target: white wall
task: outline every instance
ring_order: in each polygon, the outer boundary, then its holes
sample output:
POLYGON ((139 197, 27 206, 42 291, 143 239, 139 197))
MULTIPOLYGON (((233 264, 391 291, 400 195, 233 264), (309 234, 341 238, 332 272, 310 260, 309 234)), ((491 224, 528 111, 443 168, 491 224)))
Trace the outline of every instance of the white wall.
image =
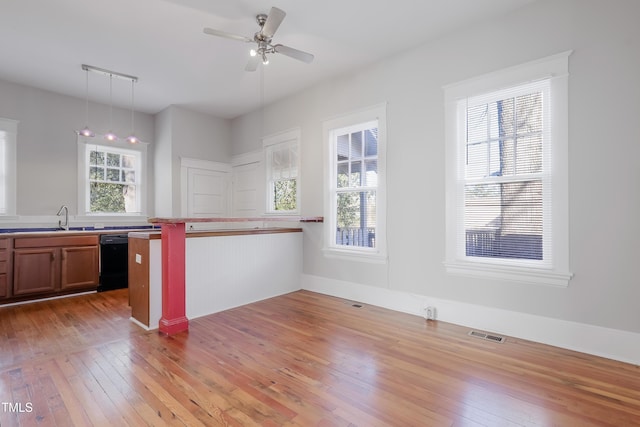
MULTIPOLYGON (((17 141, 17 214, 22 217, 49 215, 54 215, 62 204, 68 205, 71 215, 77 215, 77 147, 75 131, 85 127, 85 100, 62 95, 0 80, 0 117, 11 118, 19 121, 17 141)), ((109 125, 109 106, 100 104, 89 103, 89 126, 96 132, 107 133, 109 125)), ((122 138, 130 134, 131 116, 130 110, 113 107, 113 131, 122 138)), ((152 142, 154 138, 153 116, 136 112, 135 127, 136 135, 143 141, 152 142)), ((153 147, 149 146, 149 155, 152 155, 153 147)), ((149 198, 151 209, 154 198, 149 198)), ((154 188, 151 182, 150 189, 154 188)))
POLYGON ((168 108, 155 115, 155 133, 156 137, 154 155, 152 159, 156 173, 154 181, 155 183, 155 216, 160 217, 169 217, 173 215, 173 180, 175 175, 179 175, 179 169, 174 169, 172 159, 172 127, 171 108, 168 108))
MULTIPOLYGON (((637 273, 637 238, 640 234, 640 168, 637 163, 640 156, 640 85, 637 80, 640 75, 640 2, 629 0, 540 0, 521 10, 477 26, 460 31, 357 72, 330 81, 269 106, 264 113, 264 135, 299 126, 302 130, 302 215, 323 215, 322 121, 333 116, 381 102, 388 102, 388 264, 383 266, 324 258, 322 251, 322 224, 305 225, 304 274, 319 280, 325 279, 346 287, 360 285, 443 300, 636 333, 640 333, 640 280, 637 273), (574 276, 567 289, 449 276, 443 266, 445 243, 445 173, 443 85, 571 49, 575 50, 570 59, 569 97, 570 259, 574 276)), ((234 155, 259 149, 259 138, 254 139, 262 117, 254 113, 232 121, 234 155)))

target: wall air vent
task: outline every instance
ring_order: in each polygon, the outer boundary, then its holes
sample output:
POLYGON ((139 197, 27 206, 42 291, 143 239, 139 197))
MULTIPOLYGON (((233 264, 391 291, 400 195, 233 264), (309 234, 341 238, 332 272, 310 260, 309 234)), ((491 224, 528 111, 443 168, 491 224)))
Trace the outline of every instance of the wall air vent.
POLYGON ((486 340, 501 343, 505 342, 505 338, 501 336, 486 333, 477 331, 471 331, 467 334, 470 336, 483 339, 486 340))

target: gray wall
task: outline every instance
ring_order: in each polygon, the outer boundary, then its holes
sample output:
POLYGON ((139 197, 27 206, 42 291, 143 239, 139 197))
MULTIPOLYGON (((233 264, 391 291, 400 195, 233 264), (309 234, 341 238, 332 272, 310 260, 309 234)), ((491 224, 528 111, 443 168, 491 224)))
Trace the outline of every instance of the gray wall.
MULTIPOLYGON (((17 141, 17 215, 24 216, 55 215, 60 205, 65 204, 69 207, 71 215, 77 215, 77 146, 75 130, 82 129, 85 125, 85 100, 66 96, 26 86, 19 85, 0 80, 0 117, 11 118, 19 121, 17 141)), ((89 103, 90 127, 96 132, 107 133, 109 125, 109 107, 105 105, 89 103)), ((153 116, 136 112, 135 127, 136 134, 142 141, 152 142, 154 138, 153 116)), ((113 108, 113 131, 122 138, 130 135, 131 115, 130 110, 113 108)), ((153 155, 153 148, 150 144, 149 157, 153 155)), ((149 199, 153 208, 153 198, 149 199)))
POLYGON ((185 216, 181 211, 181 189, 180 158, 188 158, 226 163, 231 163, 231 121, 188 110, 177 106, 171 106, 157 114, 156 125, 157 141, 158 147, 154 161, 156 172, 156 216, 162 217, 175 216, 185 216))
MULTIPOLYGON (((450 35, 352 74, 331 80, 266 108, 264 135, 298 126, 302 128, 302 215, 323 215, 322 120, 381 102, 388 101, 388 264, 383 266, 325 258, 322 252, 322 225, 306 225, 303 273, 400 291, 640 333, 640 280, 637 274, 637 239, 640 234, 640 194, 637 189, 640 178, 640 119, 640 26, 636 25, 640 12, 640 2, 629 0, 540 0, 521 10, 450 35), (574 277, 567 289, 460 277, 447 275, 443 266, 445 243, 445 168, 443 85, 448 84, 571 49, 575 50, 570 59, 569 97, 570 261, 574 277)), ((262 148, 255 134, 263 118, 255 113, 235 119, 232 124, 234 155, 262 148)))

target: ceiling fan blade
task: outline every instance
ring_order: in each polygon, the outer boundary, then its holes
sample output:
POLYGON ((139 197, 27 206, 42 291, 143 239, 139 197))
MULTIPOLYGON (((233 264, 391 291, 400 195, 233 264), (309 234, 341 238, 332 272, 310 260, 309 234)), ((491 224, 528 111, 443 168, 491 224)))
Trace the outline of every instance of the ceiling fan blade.
POLYGON ((257 56, 251 56, 246 66, 245 67, 245 71, 247 71, 251 72, 256 71, 257 68, 260 60, 260 57, 256 55, 257 56))
POLYGON ((203 32, 210 35, 236 40, 246 42, 251 42, 254 40, 253 39, 243 36, 225 32, 223 31, 217 30, 210 28, 205 28, 204 27, 203 32))
POLYGON ((272 7, 267 17, 267 19, 261 31, 261 34, 268 38, 272 38, 286 15, 284 11, 276 7, 272 7))
POLYGON ((307 63, 311 63, 314 59, 314 55, 303 51, 286 46, 279 44, 274 46, 275 52, 282 54, 307 63))

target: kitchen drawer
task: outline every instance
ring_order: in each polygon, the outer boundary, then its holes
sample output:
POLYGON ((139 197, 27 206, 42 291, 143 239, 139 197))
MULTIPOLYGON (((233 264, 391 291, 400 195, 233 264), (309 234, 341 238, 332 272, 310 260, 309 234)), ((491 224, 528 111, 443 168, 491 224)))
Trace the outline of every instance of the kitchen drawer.
POLYGON ((7 238, 3 238, 1 239, 0 240, 0 250, 7 249, 9 248, 9 239, 7 238))
POLYGON ((5 260, 0 260, 0 274, 6 274, 8 271, 8 262, 5 260))
POLYGON ((14 239, 14 246, 16 249, 21 248, 38 248, 51 247, 74 246, 85 246, 98 245, 98 235, 85 235, 83 236, 72 236, 38 237, 22 237, 14 239))

